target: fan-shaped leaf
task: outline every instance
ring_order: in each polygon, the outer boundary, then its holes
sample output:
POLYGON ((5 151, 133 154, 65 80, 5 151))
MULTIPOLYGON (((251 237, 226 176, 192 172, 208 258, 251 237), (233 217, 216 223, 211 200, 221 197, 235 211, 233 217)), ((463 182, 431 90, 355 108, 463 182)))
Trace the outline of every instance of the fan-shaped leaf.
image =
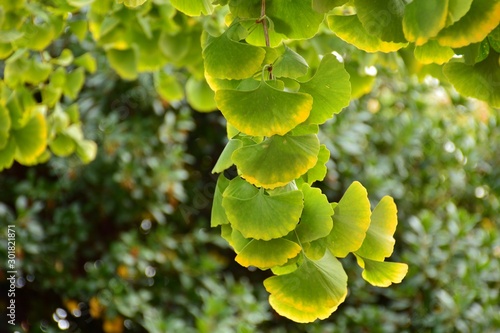
POLYGON ((130 49, 123 50, 113 49, 109 49, 106 53, 109 62, 111 67, 123 78, 127 80, 135 80, 138 74, 137 69, 137 58, 134 50, 130 49))
POLYGON ((362 245, 355 253, 358 255, 369 259, 381 261, 388 257, 392 254, 395 242, 393 235, 396 229, 397 223, 397 208, 392 198, 388 196, 384 196, 380 201, 371 214, 371 222, 362 245))
POLYGON ((334 212, 326 196, 317 188, 312 188, 307 184, 303 184, 301 190, 304 196, 304 208, 301 215, 300 222, 296 229, 296 233, 301 243, 310 242, 320 238, 325 237, 329 234, 333 225, 332 216, 334 212))
POLYGON ((361 246, 365 237, 370 224, 371 211, 366 189, 360 183, 356 181, 350 185, 337 205, 334 204, 333 227, 328 237, 328 247, 336 257, 345 257, 349 253, 358 250, 361 246))
POLYGON ((368 75, 363 71, 361 66, 356 62, 350 62, 345 64, 345 68, 348 73, 350 77, 349 77, 351 85, 351 99, 361 98, 360 97, 371 92, 373 84, 375 81, 375 76, 368 75))
POLYGON ((328 24, 331 30, 340 38, 348 43, 353 45, 362 50, 369 52, 383 52, 387 53, 396 51, 406 46, 408 43, 401 43, 387 42, 383 41, 377 37, 369 34, 364 28, 356 15, 345 16, 331 15, 328 18, 328 24))
POLYGON ((384 41, 402 43, 406 42, 403 31, 402 22, 405 8, 405 4, 400 0, 354 0, 354 2, 359 19, 366 31, 372 35, 377 37, 384 41))
POLYGON ((28 122, 24 127, 12 131, 12 135, 16 143, 15 160, 24 165, 31 165, 36 164, 38 157, 45 151, 47 144, 47 128, 45 119, 41 112, 37 112, 28 122))
POLYGON ((307 63, 303 57, 288 47, 285 46, 285 51, 276 62, 273 67, 273 74, 277 77, 281 77, 296 78, 305 75, 307 72, 309 67, 307 63))
POLYGON ((296 243, 286 239, 280 238, 276 239, 272 239, 268 241, 251 239, 238 254, 235 259, 239 264, 246 267, 253 266, 261 269, 265 269, 286 264, 288 260, 297 256, 301 252, 301 247, 296 243))
POLYGON ((448 26, 454 23, 462 18, 470 9, 471 5, 474 0, 449 0, 448 7, 448 16, 446 25, 448 26))
POLYGON ((242 177, 254 185, 272 189, 284 185, 302 175, 317 164, 319 149, 320 145, 316 135, 294 136, 290 135, 280 136, 276 135, 266 139, 258 144, 246 146, 238 149, 233 153, 232 158, 241 173, 242 177))
POLYGON ((472 66, 467 65, 463 63, 453 62, 447 63, 443 69, 444 73, 448 79, 461 94, 483 100, 487 102, 494 107, 500 107, 500 73, 499 54, 490 51, 490 55, 483 61, 472 66))
POLYGON ((314 101, 308 121, 309 123, 320 124, 331 118, 333 114, 339 113, 345 107, 349 104, 351 93, 351 86, 349 80, 349 75, 341 64, 334 55, 330 54, 323 57, 315 74, 309 81, 303 82, 301 84, 299 92, 303 92, 311 95, 314 101))
POLYGON ((205 79, 197 79, 192 75, 188 80, 186 84, 186 98, 191 107, 200 112, 208 112, 215 111, 217 108, 214 98, 214 92, 210 88, 205 79))
POLYGON ((330 152, 325 145, 321 145, 320 150, 318 154, 318 160, 315 166, 309 170, 307 172, 303 177, 306 183, 311 184, 317 181, 321 181, 325 178, 327 171, 326 163, 330 160, 330 152))
POLYGON ((219 108, 227 120, 233 125, 241 131, 247 134, 257 136, 271 136, 275 134, 283 135, 291 130, 299 124, 307 119, 313 104, 313 99, 309 94, 289 92, 273 88, 268 82, 262 81, 256 89, 248 91, 228 90, 223 89, 216 92, 215 99, 219 108))
POLYGON ((362 277, 368 282, 373 285, 379 287, 387 287, 394 283, 400 283, 407 273, 408 269, 408 265, 403 263, 399 263, 378 261, 372 260, 356 255, 357 263, 364 269, 362 273, 362 277))
POLYGON ((262 188, 258 189, 239 177, 231 181, 223 194, 222 204, 232 227, 242 233, 245 238, 253 238, 259 240, 268 240, 285 236, 296 227, 303 208, 303 199, 302 192, 297 190, 278 194, 270 196, 262 188))
POLYGON ((406 6, 403 22, 403 28, 406 39, 411 42, 415 42, 416 46, 425 44, 430 38, 437 36, 440 30, 445 27, 448 15, 448 0, 437 1, 433 0, 415 0, 406 6))
POLYGON ((173 75, 168 74, 163 71, 156 71, 154 74, 154 83, 156 90, 161 97, 167 101, 178 101, 184 99, 184 93, 183 89, 181 85, 173 75))
POLYGON ((234 33, 239 25, 234 24, 218 37, 210 37, 202 53, 204 59, 205 71, 211 76, 215 78, 228 79, 244 79, 252 76, 262 69, 262 63, 265 57, 266 52, 263 48, 247 44, 232 40, 229 36, 234 33))
POLYGON ((4 169, 10 168, 13 164, 16 147, 15 141, 13 137, 12 136, 3 149, 0 149, 0 172, 4 169))
POLYGON ((76 153, 82 162, 86 164, 89 163, 95 159, 97 152, 97 146, 95 142, 90 140, 82 140, 76 142, 76 153))
POLYGON ((272 277, 265 280, 264 285, 266 289, 270 294, 269 301, 271 305, 279 314, 297 322, 306 323, 311 322, 317 319, 324 319, 331 315, 331 313, 337 309, 338 305, 344 301, 347 294, 347 276, 341 264, 328 250, 322 259, 316 261, 305 259, 302 265, 297 269, 291 273, 272 277))
POLYGON ((218 159, 212 171, 212 173, 220 173, 232 166, 234 164, 232 159, 232 155, 234 151, 242 147, 244 143, 240 140, 236 139, 231 139, 227 144, 218 159))
POLYGON ((55 155, 64 157, 67 156, 71 155, 75 150, 76 146, 74 140, 64 134, 59 134, 56 138, 49 143, 49 147, 50 149, 55 155))
POLYGON ((211 215, 211 227, 215 227, 219 225, 228 224, 230 220, 228 220, 224 209, 222 205, 223 193, 229 184, 229 181, 222 173, 218 178, 216 185, 212 206, 211 215))
POLYGON ((456 48, 463 47, 473 43, 479 42, 486 38, 489 33, 500 23, 500 0, 476 0, 473 1, 469 11, 458 21, 452 25, 444 29, 438 34, 437 39, 441 45, 456 48))

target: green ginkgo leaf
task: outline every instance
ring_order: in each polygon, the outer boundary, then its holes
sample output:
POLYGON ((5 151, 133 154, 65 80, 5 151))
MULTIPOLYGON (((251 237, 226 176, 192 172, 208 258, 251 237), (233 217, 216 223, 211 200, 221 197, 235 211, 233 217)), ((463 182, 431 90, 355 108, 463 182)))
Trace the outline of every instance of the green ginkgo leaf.
POLYGON ((297 78, 306 74, 309 67, 307 63, 303 57, 296 52, 289 48, 290 47, 285 46, 285 52, 281 55, 273 66, 273 73, 276 77, 280 77, 297 78))
POLYGON ((307 122, 315 124, 321 124, 332 117, 332 115, 338 113, 349 104, 351 93, 351 85, 349 81, 349 75, 344 68, 342 63, 340 63, 334 55, 330 54, 323 57, 315 74, 310 80, 301 83, 299 92, 303 92, 312 96, 314 102, 307 122))
POLYGON ((345 68, 349 75, 349 79, 351 84, 351 99, 356 99, 361 97, 371 92, 376 76, 368 75, 364 72, 363 67, 358 63, 354 61, 345 64, 345 68))
POLYGON ((205 79, 198 79, 191 75, 186 84, 186 98, 191 107, 200 112, 208 112, 215 111, 217 107, 214 97, 214 92, 210 88, 205 79))
POLYGON ((122 3, 126 6, 130 8, 134 8, 140 6, 146 2, 148 0, 118 0, 118 3, 122 3))
POLYGON ((239 42, 230 38, 231 35, 235 35, 239 25, 236 23, 231 26, 221 35, 217 37, 209 37, 206 45, 202 53, 204 59, 205 71, 211 76, 215 78, 236 80, 248 78, 261 71, 262 67, 262 63, 265 57, 266 53, 263 48, 239 42))
POLYGON ((331 252, 337 257, 345 257, 349 253, 358 250, 361 246, 365 237, 370 224, 371 211, 366 189, 360 183, 356 181, 350 185, 337 205, 334 205, 333 226, 331 232, 328 236, 328 246, 331 252))
POLYGON ((263 240, 257 240, 253 239, 248 242, 238 254, 235 259, 239 264, 246 267, 253 266, 262 269, 268 269, 272 267, 286 264, 288 260, 297 256, 301 252, 301 247, 296 242, 281 238, 273 239, 267 241, 263 240))
POLYGON ((330 28, 338 37, 361 50, 372 53, 377 52, 382 52, 387 53, 396 51, 406 46, 407 43, 386 42, 375 36, 368 33, 362 25, 357 15, 344 16, 334 15, 330 15, 328 18, 328 24, 330 28))
POLYGON ((312 6, 315 11, 322 13, 326 13, 330 11, 332 9, 339 6, 343 5, 349 1, 347 0, 313 0, 312 2, 312 6))
POLYGON ((110 66, 123 78, 127 80, 134 80, 138 77, 137 66, 137 57, 133 49, 120 50, 116 49, 109 49, 106 53, 110 66))
POLYGON ((500 82, 500 73, 499 54, 490 51, 490 55, 483 61, 472 66, 457 62, 450 62, 444 65, 443 71, 446 76, 460 94, 484 100, 494 107, 500 107, 500 89, 498 89, 498 82, 500 82))
POLYGON ((97 152, 97 145, 94 141, 88 140, 82 140, 76 142, 76 153, 82 162, 86 164, 91 162, 95 159, 97 152))
POLYGON ((391 255, 393 251, 395 242, 393 235, 396 229, 397 223, 397 209, 396 205, 391 197, 385 195, 380 201, 371 214, 371 222, 362 245, 355 253, 358 255, 368 259, 382 261, 391 255))
POLYGON ((211 227, 215 227, 219 225, 229 224, 224 208, 222 207, 223 193, 229 184, 229 181, 222 173, 218 178, 216 185, 212 206, 211 215, 211 227))
POLYGON ((300 218, 300 222, 296 229, 296 233, 301 243, 309 242, 328 236, 333 226, 332 216, 334 212, 326 196, 322 193, 320 189, 311 187, 307 184, 303 184, 301 190, 304 196, 304 207, 300 218))
POLYGON ((400 0, 354 0, 358 17, 364 28, 368 33, 379 38, 383 41, 401 43, 405 43, 406 41, 403 31, 402 21, 405 9, 405 4, 400 0))
POLYGON ((428 42, 422 45, 415 47, 414 51, 414 55, 416 59, 420 62, 424 64, 436 63, 437 64, 443 64, 449 61, 455 54, 452 48, 446 46, 442 46, 435 40, 429 40, 428 42))
POLYGON ((267 81, 261 81, 259 85, 256 89, 248 91, 230 90, 221 89, 216 92, 215 97, 217 105, 229 123, 230 123, 244 133, 255 136, 271 136, 275 134, 283 135, 307 119, 313 105, 313 99, 309 94, 292 92, 288 92, 274 88, 267 81))
MULTIPOLYGON (((190 16, 208 15, 212 13, 213 9, 212 1, 208 0, 170 0, 171 4, 178 10, 190 16)), ((139 0, 144 1, 146 0, 139 0)))
POLYGON ((408 271, 408 265, 403 263, 388 262, 371 260, 360 256, 356 254, 356 258, 359 266, 363 268, 362 277, 368 282, 374 286, 381 287, 387 287, 394 283, 400 283, 406 275, 408 271))
POLYGON ((299 177, 316 165, 320 148, 319 141, 316 135, 312 134, 311 135, 297 136, 288 135, 282 136, 275 135, 257 144, 245 146, 236 150, 231 157, 241 173, 241 176, 254 185, 272 189, 277 187, 282 186, 299 177))
POLYGON ((56 155, 58 156, 65 157, 70 155, 74 152, 76 147, 75 143, 73 139, 64 134, 59 134, 56 138, 49 143, 49 147, 52 152, 56 155))
POLYGON ((231 139, 227 144, 218 159, 213 169, 212 168, 212 173, 220 173, 227 169, 233 165, 232 155, 234 151, 242 147, 243 145, 243 141, 236 139, 231 139))
POLYGON ((445 27, 448 15, 448 0, 437 1, 433 0, 415 0, 406 6, 403 22, 403 28, 406 39, 411 42, 415 42, 417 46, 425 44, 430 38, 437 36, 440 30, 445 27))
POLYGON ((472 3, 469 11, 458 21, 452 25, 444 29, 438 34, 437 39, 441 45, 456 48, 463 47, 473 43, 480 42, 487 37, 488 34, 500 24, 500 0, 475 0, 472 3))
POLYGON ((471 5, 474 0, 449 0, 448 3, 448 16, 446 26, 448 26, 454 23, 462 18, 470 9, 471 5))
POLYGON ((29 90, 23 87, 20 87, 12 92, 7 100, 6 106, 9 111, 12 129, 19 129, 25 126, 31 118, 34 110, 37 108, 37 104, 29 90))
POLYGON ((7 169, 11 167, 14 161, 14 157, 16 149, 16 147, 15 140, 11 137, 9 141, 7 143, 4 148, 0 149, 0 171, 4 170, 2 169, 7 169))
POLYGON ((322 144, 319 151, 318 155, 318 159, 316 165, 312 168, 302 177, 306 183, 311 184, 317 181, 321 181, 325 178, 327 171, 326 163, 330 160, 330 151, 326 147, 326 146, 322 144))
POLYGON ((96 60, 91 54, 87 52, 78 57, 74 59, 74 64, 83 68, 88 72, 92 74, 95 73, 95 72, 97 68, 97 64, 96 60))
POLYGON ((9 116, 9 111, 6 107, 1 104, 0 105, 0 150, 4 149, 6 147, 9 140, 9 133, 11 125, 10 114, 9 116))
POLYGON ((38 157, 45 151, 47 144, 47 127, 45 119, 41 112, 36 112, 24 127, 12 131, 12 135, 16 143, 15 160, 24 165, 35 165, 38 157))
POLYGON ((184 99, 184 93, 183 88, 176 78, 175 76, 167 74, 163 71, 154 71, 154 85, 157 92, 164 100, 169 101, 178 101, 184 99))
POLYGON ((78 95, 79 92, 83 86, 85 81, 85 77, 84 68, 81 67, 74 70, 70 73, 66 75, 66 79, 65 84, 63 88, 63 93, 71 99, 75 99, 78 95))
POLYGON ((246 238, 253 238, 259 240, 268 240, 282 237, 286 235, 295 228, 299 220, 303 207, 303 196, 301 191, 296 190, 273 195, 268 195, 263 188, 259 189, 255 187, 239 177, 231 181, 223 194, 222 206, 224 207, 227 217, 233 228, 239 231, 246 238))
POLYGON ((310 260, 306 258, 300 267, 291 273, 268 278, 263 282, 266 289, 270 294, 269 301, 274 310, 281 315, 297 322, 304 323, 312 322, 317 319, 324 319, 330 316, 345 299, 347 292, 347 276, 340 262, 327 250, 324 257, 317 261, 310 260))

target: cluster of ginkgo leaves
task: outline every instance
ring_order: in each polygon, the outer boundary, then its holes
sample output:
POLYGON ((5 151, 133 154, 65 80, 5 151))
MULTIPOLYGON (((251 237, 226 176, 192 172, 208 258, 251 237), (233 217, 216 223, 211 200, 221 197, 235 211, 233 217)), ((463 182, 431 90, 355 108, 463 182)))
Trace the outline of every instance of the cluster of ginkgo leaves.
POLYGON ((236 251, 236 261, 243 265, 272 270, 276 275, 263 282, 270 295, 270 302, 277 312, 298 322, 308 322, 329 316, 347 296, 347 277, 338 259, 353 253, 367 281, 375 286, 387 286, 401 281, 407 270, 406 264, 385 262, 393 251, 397 212, 393 199, 385 196, 372 212, 366 191, 360 183, 353 183, 338 203, 331 203, 313 183, 325 178, 329 151, 318 139, 319 126, 341 111, 350 101, 368 91, 352 63, 343 63, 347 54, 320 54, 321 46, 300 53, 294 41, 308 41, 321 34, 331 39, 338 37, 362 53, 399 53, 409 70, 434 73, 453 84, 460 93, 481 99, 496 107, 500 107, 500 0, 407 0, 98 0, 0 0, 0 59, 6 60, 0 86, 0 170, 11 167, 14 161, 27 165, 42 163, 52 155, 67 156, 75 153, 86 163, 96 155, 96 145, 82 135, 78 97, 88 75, 96 72, 96 53, 104 54, 110 67, 124 80, 135 80, 140 73, 152 73, 158 95, 168 102, 185 100, 194 109, 205 112, 219 109, 227 120, 228 143, 214 168, 219 174, 212 214, 212 226, 221 226, 223 236, 236 251), (233 179, 226 178, 224 172, 234 166, 238 173, 233 179))

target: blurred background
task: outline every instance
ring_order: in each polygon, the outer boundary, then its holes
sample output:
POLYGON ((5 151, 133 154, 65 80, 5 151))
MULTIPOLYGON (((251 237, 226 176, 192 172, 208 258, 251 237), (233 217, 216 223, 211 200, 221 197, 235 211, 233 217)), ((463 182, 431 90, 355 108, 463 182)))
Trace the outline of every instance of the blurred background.
MULTIPOLYGON (((45 164, 29 168, 17 164, 0 174, 0 225, 16 224, 16 244, 19 275, 16 292, 16 321, 23 324, 12 328, 2 319, 1 332, 153 332, 465 332, 500 332, 500 112, 481 102, 460 97, 451 87, 429 76, 419 79, 401 70, 378 69, 377 79, 371 79, 367 94, 353 101, 343 112, 321 127, 320 139, 331 150, 327 179, 318 184, 331 201, 338 201, 348 186, 356 179, 365 186, 373 203, 385 195, 394 196, 399 210, 399 222, 393 260, 409 264, 409 273, 402 283, 388 288, 376 288, 365 283, 352 256, 342 260, 349 277, 349 297, 328 320, 308 324, 297 324, 279 316, 270 308, 262 282, 270 273, 240 267, 234 260, 234 252, 219 235, 220 229, 210 229, 210 212, 216 178, 211 171, 226 142, 224 118, 218 112, 200 113, 192 110, 186 102, 171 104, 157 96, 152 75, 142 73, 135 81, 123 81, 105 65, 101 55, 99 70, 87 80, 78 101, 86 136, 99 144, 96 161, 84 166, 77 157, 63 158, 53 157, 45 164)), ((3 259, 0 285, 7 291, 8 287, 3 259)), ((7 258, 6 241, 2 236, 0 257, 7 258)), ((5 309, 7 305, 3 295, 0 306, 5 309)))

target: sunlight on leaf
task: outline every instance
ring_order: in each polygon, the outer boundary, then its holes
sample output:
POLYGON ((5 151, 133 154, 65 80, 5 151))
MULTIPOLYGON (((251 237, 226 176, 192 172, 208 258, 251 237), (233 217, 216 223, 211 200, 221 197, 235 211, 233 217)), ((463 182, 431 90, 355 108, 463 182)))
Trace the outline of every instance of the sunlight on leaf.
POLYGON ((16 144, 15 158, 20 164, 27 165, 32 165, 36 164, 37 158, 45 151, 47 144, 47 127, 45 118, 41 112, 37 112, 28 122, 23 128, 11 131, 16 144))
POLYGON ((414 51, 414 55, 416 59, 420 62, 424 64, 436 63, 437 64, 443 64, 449 61, 455 54, 452 48, 440 45, 436 40, 429 40, 428 42, 422 45, 415 47, 414 51))
POLYGON ((317 261, 310 260, 306 258, 300 267, 291 273, 268 278, 264 282, 265 289, 270 293, 269 300, 272 307, 281 315, 300 323, 307 323, 312 322, 317 319, 324 319, 330 316, 345 299, 347 292, 347 276, 340 262, 327 250, 323 258, 317 261))
POLYGON ((301 251, 301 247, 296 243, 286 239, 279 238, 277 239, 272 239, 268 241, 253 239, 239 252, 235 259, 239 264, 246 267, 253 266, 263 269, 267 269, 275 266, 284 265, 290 259, 296 256, 301 251))
POLYGON ((316 165, 320 148, 319 141, 316 135, 311 134, 303 136, 294 136, 290 135, 280 136, 276 135, 266 139, 260 143, 243 147, 236 150, 232 156, 234 162, 240 171, 243 178, 257 186, 262 186, 270 189, 285 185, 291 181, 299 177, 316 165))
POLYGON ((359 266, 363 268, 362 277, 368 282, 374 286, 381 287, 387 287, 394 283, 400 283, 406 275, 408 271, 408 265, 403 263, 387 262, 371 260, 360 256, 356 254, 356 258, 359 266))
POLYGON ((411 42, 415 42, 417 46, 425 44, 429 39, 436 36, 445 26, 448 14, 448 0, 434 1, 436 0, 415 0, 406 6, 403 22, 403 28, 406 39, 411 42))
MULTIPOLYGON (((193 16, 207 15, 211 14, 213 10, 212 1, 208 0, 170 0, 171 4, 178 10, 188 15, 193 16)), ((141 1, 146 1, 144 0, 138 0, 141 1)))
POLYGON ((371 211, 367 191, 359 182, 355 181, 350 185, 337 205, 335 205, 333 219, 333 227, 328 239, 328 247, 336 257, 345 257, 349 253, 358 250, 361 246, 365 237, 370 224, 371 211))
POLYGON ((405 8, 405 4, 400 0, 353 0, 357 11, 357 15, 365 30, 370 34, 381 39, 383 41, 389 42, 404 43, 406 42, 403 31, 402 21, 405 8))

